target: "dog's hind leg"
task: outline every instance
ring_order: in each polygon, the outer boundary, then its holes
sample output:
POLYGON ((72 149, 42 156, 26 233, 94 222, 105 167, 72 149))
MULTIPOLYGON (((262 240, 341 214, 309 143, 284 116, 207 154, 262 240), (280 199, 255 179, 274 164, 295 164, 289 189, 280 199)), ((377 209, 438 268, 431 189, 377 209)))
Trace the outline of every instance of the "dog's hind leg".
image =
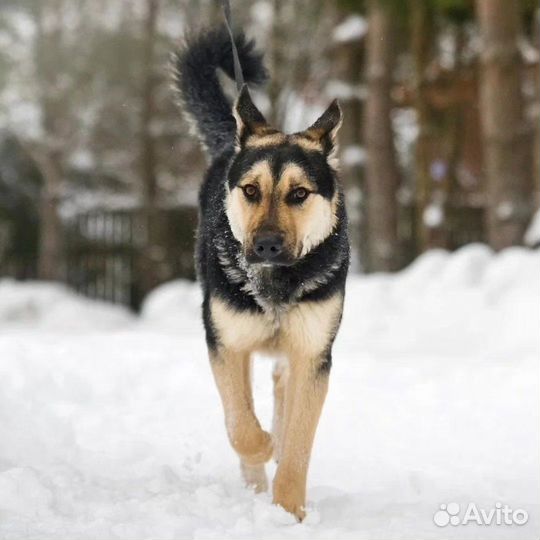
POLYGON ((273 449, 274 447, 273 457, 276 462, 279 462, 280 453, 283 437, 283 433, 285 413, 285 393, 288 374, 287 358, 279 358, 275 363, 272 375, 273 381, 274 405, 273 412, 272 431, 273 449))
POLYGON ((251 386, 251 361, 249 353, 240 353, 222 349, 218 352, 211 353, 211 365, 223 405, 227 432, 232 446, 240 458, 242 472, 247 485, 252 486, 256 492, 264 491, 268 488, 264 464, 272 457, 272 443, 270 434, 262 429, 255 415, 251 386))

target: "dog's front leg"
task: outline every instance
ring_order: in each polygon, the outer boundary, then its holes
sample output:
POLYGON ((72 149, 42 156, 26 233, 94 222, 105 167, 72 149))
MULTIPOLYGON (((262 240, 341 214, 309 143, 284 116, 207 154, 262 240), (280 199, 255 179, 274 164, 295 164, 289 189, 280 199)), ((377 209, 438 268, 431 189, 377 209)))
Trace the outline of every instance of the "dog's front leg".
POLYGON ((241 468, 246 484, 253 487, 256 492, 264 491, 268 488, 264 464, 272 457, 272 444, 270 434, 262 430, 254 411, 250 377, 251 363, 249 353, 240 353, 222 349, 216 352, 211 352, 211 363, 213 372, 223 405, 227 432, 232 446, 239 456, 241 463, 241 468))
POLYGON ((281 443, 279 463, 273 485, 273 501, 301 520, 305 517, 306 481, 312 446, 318 422, 327 391, 329 373, 322 367, 327 359, 319 357, 311 357, 291 356, 290 361, 290 367, 289 378, 287 383, 285 405, 285 420, 283 434, 283 439, 281 443))

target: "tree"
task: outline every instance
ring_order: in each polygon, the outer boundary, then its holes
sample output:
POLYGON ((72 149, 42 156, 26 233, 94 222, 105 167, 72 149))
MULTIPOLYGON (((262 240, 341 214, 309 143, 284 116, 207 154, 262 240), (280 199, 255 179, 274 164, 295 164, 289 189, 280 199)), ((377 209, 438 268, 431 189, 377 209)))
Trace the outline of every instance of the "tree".
POLYGON ((389 271, 397 269, 399 262, 399 251, 397 231, 397 206, 396 193, 399 182, 399 174, 394 146, 394 138, 391 121, 391 93, 395 60, 395 28, 393 23, 395 15, 390 4, 377 0, 370 0, 368 11, 369 26, 367 44, 367 76, 368 92, 365 108, 364 136, 367 154, 366 171, 367 195, 367 226, 369 237, 369 269, 377 271, 389 271))
POLYGON ((481 60, 480 103, 484 151, 484 160, 487 183, 487 234, 490 245, 496 250, 521 243, 526 225, 531 215, 532 160, 530 142, 530 128, 524 117, 524 102, 521 86, 522 65, 518 42, 520 35, 521 2, 503 0, 476 0, 476 9, 482 43, 481 60))
POLYGON ((434 22, 436 2, 427 2, 423 0, 409 0, 411 43, 411 50, 413 61, 413 83, 415 94, 415 105, 418 129, 418 135, 415 148, 415 219, 416 241, 417 247, 420 252, 435 247, 444 247, 444 213, 443 209, 444 199, 444 192, 434 190, 434 180, 431 173, 432 151, 432 144, 436 134, 433 116, 427 93, 428 85, 427 75, 430 64, 433 58, 434 40, 435 31, 434 22))
POLYGON ((345 16, 333 33, 332 68, 332 78, 337 86, 337 95, 343 114, 343 124, 339 133, 340 163, 340 180, 344 186, 349 222, 349 236, 352 250, 351 269, 368 268, 368 256, 365 211, 365 198, 362 193, 365 177, 363 173, 365 149, 360 146, 362 141, 363 113, 364 104, 361 89, 363 84, 365 56, 365 43, 367 24, 364 17, 345 11, 345 16))
POLYGON ((38 91, 37 100, 41 112, 43 137, 39 144, 35 144, 28 147, 44 178, 41 198, 40 221, 40 246, 38 266, 38 277, 44 280, 60 280, 63 272, 62 229, 58 209, 63 179, 63 140, 69 136, 69 128, 65 118, 65 104, 56 90, 60 84, 61 72, 53 65, 63 54, 63 28, 61 24, 63 5, 63 1, 56 1, 45 7, 41 2, 32 2, 31 12, 36 31, 33 54, 38 91), (49 22, 51 17, 57 21, 54 25, 49 22))
POLYGON ((142 251, 141 272, 143 279, 143 294, 147 293, 160 282, 157 270, 163 254, 160 245, 157 203, 157 170, 155 142, 151 129, 156 113, 155 93, 156 81, 155 71, 158 9, 159 11, 159 0, 146 0, 146 12, 143 24, 141 107, 140 130, 140 164, 143 200, 144 242, 142 251))
POLYGON ((31 28, 30 37, 23 47, 17 42, 12 49, 18 51, 19 69, 13 71, 9 84, 20 103, 11 103, 16 111, 22 104, 33 112, 30 118, 18 121, 7 112, 7 126, 17 134, 18 139, 40 169, 43 180, 40 207, 40 243, 38 267, 38 277, 47 280, 59 280, 64 276, 62 226, 59 211, 60 201, 67 182, 66 166, 80 139, 81 126, 80 117, 85 111, 79 106, 88 86, 90 70, 84 64, 87 33, 86 14, 90 3, 86 0, 79 0, 68 3, 64 0, 51 0, 47 3, 36 0, 22 0, 18 2, 6 2, 6 21, 10 14, 23 18, 27 26, 31 28), (66 25, 66 19, 72 24, 66 25))
MULTIPOLYGON (((534 181, 534 190, 536 193, 536 208, 540 208, 540 77, 536 76, 535 81, 536 113, 534 116, 534 122, 536 126, 533 145, 534 149, 534 159, 533 173, 534 181)), ((537 50, 540 54, 540 8, 535 6, 536 11, 534 15, 533 40, 537 50)))

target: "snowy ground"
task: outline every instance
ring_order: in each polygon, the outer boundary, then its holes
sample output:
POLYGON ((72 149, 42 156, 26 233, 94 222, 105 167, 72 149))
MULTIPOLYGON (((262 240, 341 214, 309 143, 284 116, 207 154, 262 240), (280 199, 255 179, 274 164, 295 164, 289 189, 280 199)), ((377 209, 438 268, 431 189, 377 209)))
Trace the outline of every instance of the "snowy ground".
MULTIPOLYGON (((270 495, 254 495, 242 486, 235 457, 226 440, 220 405, 208 366, 199 317, 199 294, 195 286, 177 282, 161 288, 150 299, 140 320, 119 309, 83 300, 51 285, 0 282, 0 538, 103 539, 266 538, 385 539, 537 539, 540 530, 539 459, 540 253, 511 248, 496 257, 482 246, 470 246, 454 255, 432 251, 398 276, 351 277, 344 321, 335 349, 330 391, 316 440, 309 481, 309 514, 304 524, 296 524, 284 511, 271 505, 270 495), (435 525, 432 517, 442 503, 467 503, 489 510, 498 502, 528 511, 529 519, 526 525, 435 525)), ((271 408, 270 361, 260 358, 256 363, 255 383, 257 406, 264 424, 269 425, 271 408)))

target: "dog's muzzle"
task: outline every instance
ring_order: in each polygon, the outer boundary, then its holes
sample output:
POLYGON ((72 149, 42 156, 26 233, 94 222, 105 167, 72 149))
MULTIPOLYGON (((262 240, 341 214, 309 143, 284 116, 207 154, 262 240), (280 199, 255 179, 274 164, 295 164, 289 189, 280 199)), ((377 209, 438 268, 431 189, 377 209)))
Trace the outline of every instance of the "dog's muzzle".
POLYGON ((247 255, 247 262, 252 264, 259 263, 266 265, 289 265, 293 263, 285 248, 284 235, 278 232, 262 231, 254 235, 252 246, 247 255))
POLYGON ((279 255, 283 252, 284 242, 283 234, 272 232, 261 232, 254 237, 253 248, 255 255, 263 261, 267 261, 269 262, 279 257, 279 255))

